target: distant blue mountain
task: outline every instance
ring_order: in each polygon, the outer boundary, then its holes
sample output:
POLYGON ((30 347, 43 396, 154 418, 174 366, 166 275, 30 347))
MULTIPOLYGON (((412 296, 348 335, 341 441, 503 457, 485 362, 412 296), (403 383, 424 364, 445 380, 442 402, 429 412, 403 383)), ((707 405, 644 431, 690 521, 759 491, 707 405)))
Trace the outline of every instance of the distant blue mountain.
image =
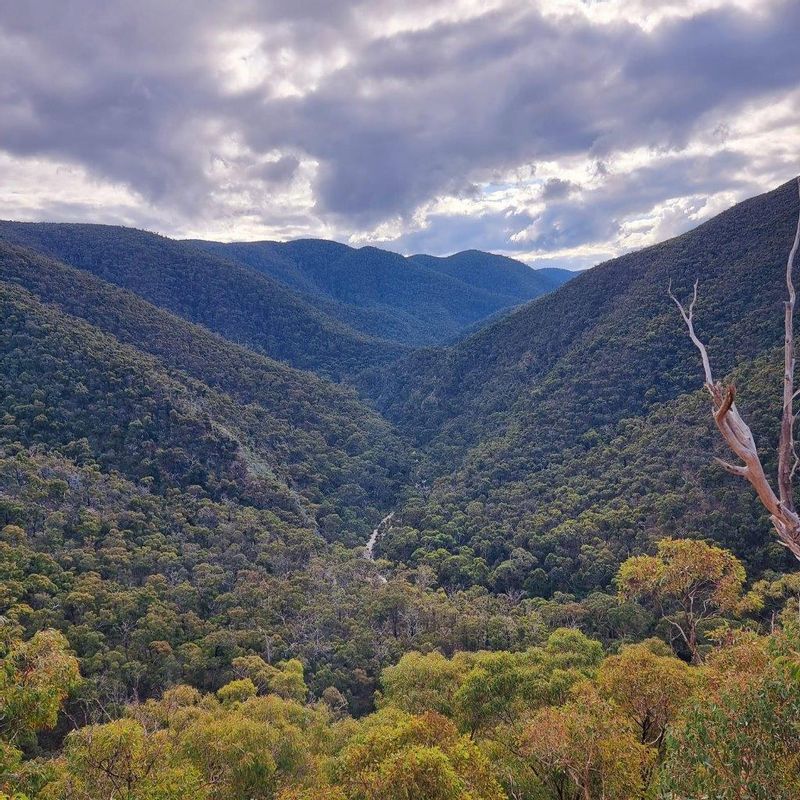
POLYGON ((394 358, 406 349, 397 342, 368 336, 341 321, 339 315, 332 315, 279 280, 188 244, 136 229, 103 225, 0 222, 0 240, 28 247, 75 267, 92 273, 103 280, 139 295, 150 303, 211 330, 229 340, 299 368, 314 371, 339 381, 364 369, 394 358))
POLYGON ((335 380, 348 380, 363 371, 392 361, 413 347, 448 343, 512 308, 548 292, 570 277, 572 273, 548 270, 536 271, 512 259, 471 250, 444 259, 421 255, 408 257, 372 247, 354 248, 336 242, 309 239, 286 242, 223 243, 202 241, 179 241, 132 228, 106 225, 0 222, 0 240, 31 248, 136 294, 156 306, 203 326, 234 342, 301 369, 312 370, 335 380))
POLYGON ((426 255, 404 256, 374 247, 353 248, 333 241, 302 239, 285 243, 271 242, 224 243, 194 240, 190 243, 215 255, 266 274, 277 279, 315 303, 318 309, 364 334, 414 346, 436 344, 454 338, 482 321, 553 290, 574 276, 572 272, 557 269, 535 270, 514 259, 475 250, 466 251, 444 258, 426 255))

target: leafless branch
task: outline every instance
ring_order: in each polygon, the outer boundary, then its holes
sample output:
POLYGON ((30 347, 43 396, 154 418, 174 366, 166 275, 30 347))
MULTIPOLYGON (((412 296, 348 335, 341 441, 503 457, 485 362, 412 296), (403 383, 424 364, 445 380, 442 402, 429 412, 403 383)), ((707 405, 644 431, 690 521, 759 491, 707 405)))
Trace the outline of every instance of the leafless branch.
POLYGON ((734 465, 719 458, 715 457, 714 460, 722 466, 727 471, 734 475, 741 477, 747 477, 747 471, 746 467, 734 465))
POLYGON ((700 353, 703 366, 706 385, 712 385, 714 383, 708 354, 705 346, 697 336, 694 329, 693 320, 693 314, 698 295, 698 287, 699 281, 695 279, 692 298, 687 310, 673 293, 670 280, 668 291, 669 295, 678 308, 687 326, 690 338, 700 353))
MULTIPOLYGON (((765 474, 751 430, 740 414, 735 403, 736 391, 733 385, 726 386, 714 381, 707 350, 694 330, 694 310, 698 295, 698 280, 694 284, 692 299, 686 308, 673 294, 671 280, 667 292, 678 308, 693 343, 700 353, 705 377, 705 386, 711 397, 714 420, 726 444, 743 463, 738 466, 716 458, 726 470, 749 481, 768 512, 781 544, 785 545, 800 561, 800 518, 796 512, 793 493, 793 479, 800 463, 795 446, 793 401, 799 393, 794 391, 794 374, 795 364, 793 318, 796 297, 793 281, 794 262, 800 243, 800 217, 793 244, 786 264, 786 281, 788 298, 785 303, 784 324, 785 328, 783 402, 778 453, 778 496, 774 491, 765 474)), ((797 183, 800 196, 800 176, 797 183)))
MULTIPOLYGON (((793 280, 793 270, 795 257, 800 243, 800 219, 799 219, 793 243, 787 260, 785 276, 788 297, 784 305, 784 326, 785 330, 784 351, 783 400, 781 426, 778 450, 778 481, 781 503, 787 509, 795 511, 792 476, 796 468, 797 458, 794 445, 794 426, 795 416, 793 410, 795 358, 793 320, 796 296, 793 280)), ((798 178, 798 190, 800 194, 800 178, 798 178)))

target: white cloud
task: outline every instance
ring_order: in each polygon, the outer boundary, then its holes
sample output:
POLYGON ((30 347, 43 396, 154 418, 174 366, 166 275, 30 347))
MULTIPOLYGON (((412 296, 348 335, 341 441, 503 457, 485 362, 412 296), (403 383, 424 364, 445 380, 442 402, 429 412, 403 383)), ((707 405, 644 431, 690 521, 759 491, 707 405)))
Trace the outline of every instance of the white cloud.
POLYGON ((770 188, 798 171, 797 141, 800 89, 795 63, 798 9, 793 0, 543 0, 537 6, 523 0, 434 0, 351 2, 340 0, 239 0, 165 4, 152 0, 98 6, 90 0, 4 5, 0 15, 0 216, 21 219, 74 219, 139 225, 174 235, 232 239, 320 236, 442 254, 471 246, 497 250, 535 263, 581 266, 681 232, 741 198, 770 188))

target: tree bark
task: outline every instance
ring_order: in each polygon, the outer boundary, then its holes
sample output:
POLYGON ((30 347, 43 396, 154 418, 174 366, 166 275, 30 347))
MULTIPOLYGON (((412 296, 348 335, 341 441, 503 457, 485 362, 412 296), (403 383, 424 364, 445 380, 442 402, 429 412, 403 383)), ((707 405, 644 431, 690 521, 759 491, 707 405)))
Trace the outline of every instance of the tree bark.
MULTIPOLYGON (((693 296, 687 308, 674 296, 670 283, 668 294, 678 308, 686 326, 691 340, 699 352, 704 371, 705 387, 711 396, 715 423, 728 447, 743 463, 739 465, 716 459, 726 470, 737 476, 746 478, 754 488, 761 503, 769 513, 780 542, 800 561, 800 520, 794 503, 793 480, 798 464, 794 436, 794 374, 795 362, 793 320, 796 296, 793 281, 793 267, 800 243, 800 214, 794 240, 788 257, 785 275, 788 297, 784 305, 784 362, 782 415, 778 452, 778 497, 766 477, 751 430, 738 411, 735 401, 736 391, 734 385, 726 386, 714 380, 709 357, 705 346, 694 330, 694 309, 698 294, 698 281, 694 282, 693 296)), ((800 176, 797 182, 800 197, 800 176)))

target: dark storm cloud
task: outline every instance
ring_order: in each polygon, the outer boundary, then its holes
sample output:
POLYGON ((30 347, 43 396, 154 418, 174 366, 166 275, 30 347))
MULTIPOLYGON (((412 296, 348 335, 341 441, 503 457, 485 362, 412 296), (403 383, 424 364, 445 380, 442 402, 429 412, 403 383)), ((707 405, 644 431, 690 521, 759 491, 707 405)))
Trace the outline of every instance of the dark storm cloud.
POLYGON ((295 157, 290 155, 280 157, 278 160, 268 162, 260 167, 260 174, 266 180, 272 182, 283 182, 292 178, 296 173, 300 164, 299 160, 295 157))
MULTIPOLYGON (((549 16, 523 2, 477 16, 435 22, 420 29, 376 36, 374 31, 399 10, 422 19, 433 4, 271 1, 51 2, 5 3, 0 10, 0 148, 15 157, 44 156, 82 165, 93 175, 128 186, 146 203, 185 217, 228 213, 224 191, 240 194, 248 214, 258 215, 260 198, 298 176, 303 158, 316 162, 312 188, 316 216, 344 232, 357 232, 388 220, 410 229, 410 217, 419 206, 440 196, 471 197, 498 173, 521 166, 582 155, 608 168, 616 153, 634 148, 683 148, 702 126, 731 124, 744 103, 781 96, 798 86, 797 51, 800 5, 793 0, 765 4, 752 13, 730 6, 663 22, 648 31, 628 21, 594 24, 583 15, 549 16), (252 50, 235 55, 235 64, 224 64, 225 35, 257 34, 252 50), (231 88, 228 71, 250 59, 257 79, 231 88), (298 79, 295 94, 279 91, 279 78, 298 79), (259 58, 268 64, 258 81, 259 58), (292 55, 284 76, 281 58, 292 55)), ((585 190, 563 178, 549 179, 539 196, 545 211, 489 210, 468 223, 443 213, 431 216, 424 231, 406 233, 399 243, 404 247, 431 241, 439 252, 477 246, 510 249, 565 247, 615 236, 621 214, 651 209, 654 202, 697 192, 720 192, 732 183, 723 169, 703 167, 701 156, 669 174, 611 175, 605 188, 585 190), (512 244, 511 235, 531 229, 526 243, 512 244)), ((272 205, 261 214, 281 213, 272 205)))
POLYGON ((181 198, 181 186, 197 186, 203 154, 196 151, 186 133, 192 119, 205 107, 211 116, 219 102, 217 94, 201 77, 202 62, 192 53, 191 40, 203 30, 191 21, 191 15, 171 12, 167 3, 159 14, 154 5, 143 4, 135 19, 129 14, 116 17, 111 4, 75 3, 7 4, 0 14, 0 67, 4 76, 0 108, 0 146, 16 155, 54 155, 86 166, 97 175, 126 183, 152 201, 181 198))

